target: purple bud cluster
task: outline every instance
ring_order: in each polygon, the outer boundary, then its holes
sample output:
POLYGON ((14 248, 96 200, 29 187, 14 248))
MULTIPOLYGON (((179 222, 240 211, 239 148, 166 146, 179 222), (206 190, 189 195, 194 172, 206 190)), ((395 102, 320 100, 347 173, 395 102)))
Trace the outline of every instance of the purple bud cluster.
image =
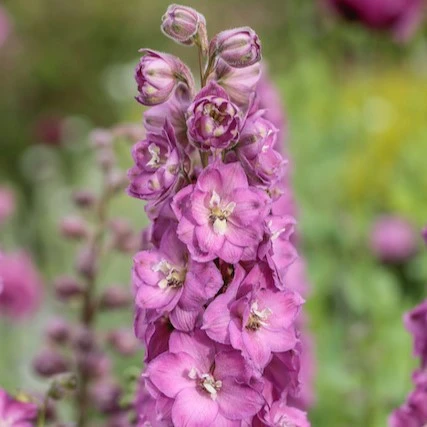
POLYGON ((136 404, 140 426, 271 426, 292 425, 303 427, 310 425, 304 412, 293 405, 299 397, 300 388, 301 340, 296 324, 304 300, 297 291, 290 288, 289 270, 297 258, 293 234, 296 221, 289 213, 293 208, 287 183, 287 160, 280 152, 277 127, 267 119, 257 87, 261 74, 261 45, 254 31, 247 27, 221 32, 208 43, 204 18, 190 7, 171 5, 163 19, 163 31, 177 42, 196 45, 205 64, 201 68, 201 89, 197 91, 187 68, 177 58, 147 50, 137 67, 138 101, 152 107, 145 112, 144 119, 147 135, 132 148, 134 165, 129 171, 129 195, 146 201, 145 209, 152 223, 143 234, 144 250, 134 256, 132 279, 136 305, 135 334, 145 345, 145 367, 136 404))
MULTIPOLYGON (((404 315, 404 323, 407 330, 412 334, 414 342, 414 355, 420 359, 420 366, 414 373, 412 378, 415 388, 408 396, 405 403, 400 407, 393 411, 389 419, 389 427, 421 427, 427 424, 427 300, 425 300, 409 312, 404 315)), ((424 239, 427 245, 427 235, 424 228, 423 235, 424 239)))

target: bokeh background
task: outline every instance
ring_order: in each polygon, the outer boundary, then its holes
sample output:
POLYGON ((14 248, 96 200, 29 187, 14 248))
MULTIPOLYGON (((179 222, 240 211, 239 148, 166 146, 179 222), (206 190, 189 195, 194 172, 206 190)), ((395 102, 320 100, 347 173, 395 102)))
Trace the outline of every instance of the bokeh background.
MULTIPOLYGON (((410 389, 410 374, 416 363, 411 354, 411 338, 402 325, 402 314, 426 296, 427 258, 418 230, 427 222, 427 32, 424 23, 409 41, 399 42, 388 31, 375 31, 362 25, 341 19, 316 0, 191 0, 184 2, 206 15, 210 35, 228 27, 250 25, 260 34, 269 71, 286 108, 288 128, 287 143, 292 160, 295 193, 299 206, 299 229, 312 287, 306 306, 315 340, 317 372, 315 386, 316 402, 309 414, 314 427, 383 426, 391 409, 401 404, 410 389), (400 216, 414 228, 414 250, 397 263, 384 263, 371 248, 372 230, 381 215, 400 216)), ((142 107, 134 101, 133 69, 138 59, 138 48, 145 47, 177 53, 192 66, 196 66, 196 52, 176 45, 160 34, 159 23, 169 1, 127 0, 7 0, 1 3, 0 30, 0 184, 14 189, 18 203, 17 214, 0 233, 1 248, 27 247, 33 254, 45 279, 47 305, 36 319, 12 326, 2 323, 0 331, 0 384, 10 390, 30 382, 34 388, 40 385, 31 375, 28 363, 37 346, 48 312, 62 309, 49 299, 50 282, 54 276, 71 271, 73 246, 62 241, 56 230, 60 217, 74 211, 69 196, 75 188, 96 188, 99 183, 88 146, 88 135, 94 127, 108 127, 119 122, 141 122, 142 107)), ((113 205, 114 212, 129 219, 137 230, 147 224, 141 204, 123 194, 113 205)), ((102 282, 129 284, 130 257, 115 255, 102 273, 102 282)), ((132 313, 100 319, 101 327, 108 324, 132 325, 132 313)), ((130 166, 129 145, 123 142, 117 153, 124 169, 130 166)), ((138 367, 141 354, 131 362, 138 367)), ((118 364, 118 372, 129 368, 118 364)))

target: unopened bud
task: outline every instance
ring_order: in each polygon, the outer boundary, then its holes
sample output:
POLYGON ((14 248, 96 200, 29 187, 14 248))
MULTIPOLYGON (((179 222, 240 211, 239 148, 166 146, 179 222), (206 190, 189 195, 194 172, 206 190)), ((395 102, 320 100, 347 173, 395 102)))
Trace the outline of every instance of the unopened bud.
POLYGON ((206 21, 203 15, 199 14, 196 10, 190 7, 173 4, 168 7, 168 8, 165 14, 162 18, 162 23, 161 28, 164 34, 173 40, 181 44, 188 45, 193 45, 199 38, 205 34, 206 30, 206 21))
POLYGON ((67 394, 75 390, 77 386, 77 379, 75 374, 71 373, 65 373, 57 376, 48 391, 48 396, 55 400, 59 400, 63 398, 67 394))
POLYGON ((73 200, 76 205, 77 206, 81 208, 88 208, 94 205, 96 198, 94 194, 91 191, 87 190, 78 190, 80 191, 76 191, 73 195, 73 200))
POLYGON ((111 362, 107 355, 98 350, 87 352, 81 352, 77 354, 77 363, 81 372, 82 372, 87 376, 91 378, 100 378, 104 377, 111 372, 111 362))
POLYGON ((243 68, 255 64, 261 60, 261 46, 260 41, 256 33, 249 27, 242 27, 229 30, 223 31, 216 35, 211 42, 210 50, 210 54, 219 56, 229 65, 236 68, 243 68))
POLYGON ((124 172, 117 170, 113 170, 108 174, 107 181, 107 185, 111 192, 120 192, 124 190, 127 186, 129 183, 127 176, 124 172))
POLYGON ((73 343, 77 349, 81 350, 82 351, 89 351, 95 348, 95 344, 96 342, 94 333, 89 329, 84 327, 82 327, 76 331, 74 336, 73 339, 73 343))
POLYGON ((77 216, 70 216, 63 218, 60 224, 60 230, 62 235, 67 238, 77 240, 85 238, 88 234, 87 226, 84 220, 77 216))
POLYGON ((100 149, 97 153, 96 157, 96 161, 100 168, 105 171, 108 171, 112 169, 116 162, 114 153, 111 147, 107 147, 107 148, 100 149))
POLYGON ((91 391, 91 395, 94 403, 100 412, 105 413, 110 413, 117 412, 120 408, 120 402, 122 391, 119 385, 111 381, 107 380, 102 380, 104 381, 99 381, 92 386, 91 391))
POLYGON ((119 251, 125 253, 134 253, 138 248, 139 244, 138 240, 138 236, 134 233, 132 227, 127 221, 120 218, 114 218, 110 223, 110 228, 112 232, 113 242, 113 247, 119 251))
POLYGON ((67 323, 64 319, 56 318, 51 320, 48 324, 46 328, 46 335, 51 341, 59 344, 63 344, 67 342, 70 336, 70 329, 67 323))
POLYGON ((127 330, 116 330, 110 332, 107 337, 107 340, 112 347, 120 354, 124 356, 130 356, 134 355, 140 346, 138 341, 133 333, 127 330))
POLYGON ((54 282, 54 287, 57 298, 62 301, 66 302, 77 297, 81 296, 83 292, 83 288, 76 279, 70 276, 61 276, 56 278, 54 282))
POLYGON ((77 256, 76 265, 76 270, 83 276, 90 279, 94 277, 97 269, 96 257, 94 251, 91 247, 87 246, 81 249, 77 256))
POLYGON ((50 349, 44 349, 34 358, 33 363, 33 368, 35 372, 39 375, 43 377, 49 377, 61 373, 65 372, 69 370, 69 365, 63 356, 54 350, 50 349))
POLYGON ((105 290, 100 299, 99 305, 101 309, 107 310, 110 309, 118 309, 128 307, 130 304, 132 299, 129 291, 126 290, 119 286, 111 286, 105 290))

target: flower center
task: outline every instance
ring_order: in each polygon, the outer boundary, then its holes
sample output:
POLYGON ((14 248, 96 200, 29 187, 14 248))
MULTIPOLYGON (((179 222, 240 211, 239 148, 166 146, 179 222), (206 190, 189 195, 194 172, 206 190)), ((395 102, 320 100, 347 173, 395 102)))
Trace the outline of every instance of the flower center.
POLYGON ((170 288, 180 288, 184 284, 186 275, 186 269, 177 267, 172 265, 166 260, 162 260, 157 264, 153 267, 153 271, 158 272, 160 271, 165 277, 159 281, 158 285, 161 289, 170 288))
POLYGON ((196 368, 192 368, 188 375, 192 379, 197 380, 198 384, 202 390, 210 394, 211 398, 215 400, 218 392, 222 386, 222 381, 216 380, 210 373, 200 374, 196 368))
POLYGON ((212 196, 209 203, 210 213, 209 218, 213 226, 214 231, 216 234, 225 235, 227 228, 227 221, 228 217, 232 214, 236 206, 236 202, 229 202, 226 206, 222 207, 221 201, 219 195, 213 190, 212 196))
POLYGON ((160 149, 158 146, 153 143, 152 143, 148 146, 148 150, 152 158, 148 161, 147 166, 149 166, 155 168, 159 168, 160 166, 160 149))
POLYGON ((262 326, 266 326, 267 324, 266 322, 268 318, 272 313, 272 312, 268 307, 260 311, 258 306, 258 302, 256 301, 252 303, 249 317, 246 325, 246 329, 253 331, 257 330, 262 326))
POLYGON ((296 425, 290 420, 289 419, 286 415, 282 415, 279 420, 277 425, 279 426, 277 427, 296 427, 296 425))
POLYGON ((220 124, 224 121, 226 117, 224 113, 219 110, 214 104, 208 103, 210 104, 206 104, 204 108, 204 112, 205 114, 210 116, 216 123, 220 124))

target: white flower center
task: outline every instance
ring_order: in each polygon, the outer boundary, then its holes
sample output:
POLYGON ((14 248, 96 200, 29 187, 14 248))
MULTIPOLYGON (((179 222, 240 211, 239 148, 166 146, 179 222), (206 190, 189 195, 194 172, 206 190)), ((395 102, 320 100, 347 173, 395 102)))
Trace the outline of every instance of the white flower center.
POLYGON ((213 225, 213 229, 216 234, 223 235, 226 233, 227 227, 227 219, 233 212, 236 206, 236 202, 230 202, 223 207, 221 201, 220 197, 214 190, 209 203, 210 213, 209 217, 213 225))
POLYGON ((199 385, 205 392, 209 393, 212 399, 215 400, 217 396, 218 391, 222 388, 222 381, 213 379, 215 378, 209 373, 200 374, 197 369, 193 367, 190 371, 188 375, 190 379, 197 380, 199 385))
POLYGON ((186 269, 177 267, 172 265, 166 260, 161 260, 160 262, 152 267, 152 270, 156 272, 161 272, 165 277, 159 281, 158 285, 161 289, 170 288, 179 288, 184 284, 186 275, 186 269))
POLYGON ((267 324, 268 317, 273 313, 269 308, 262 309, 264 310, 259 310, 258 303, 257 301, 254 301, 251 306, 250 313, 247 324, 246 323, 246 328, 252 331, 257 331, 260 327, 268 325, 267 324))
POLYGON ((160 167, 160 149, 156 144, 152 143, 148 146, 148 150, 152 158, 148 161, 147 166, 151 167, 156 168, 160 167))

